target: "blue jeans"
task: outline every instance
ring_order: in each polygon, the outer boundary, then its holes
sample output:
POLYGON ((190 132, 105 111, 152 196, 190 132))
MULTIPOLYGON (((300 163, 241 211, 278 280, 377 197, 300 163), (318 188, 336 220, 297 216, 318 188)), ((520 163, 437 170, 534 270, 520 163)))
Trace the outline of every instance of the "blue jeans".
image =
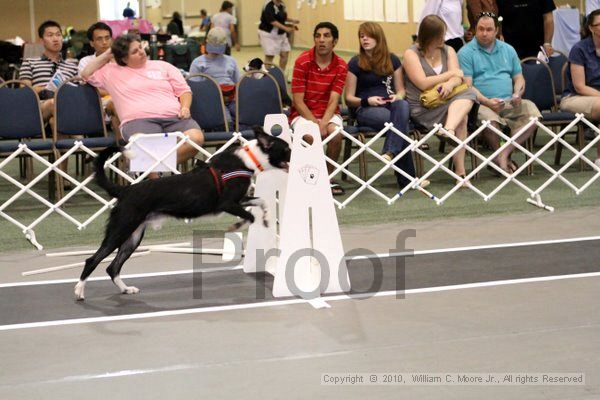
POLYGON ((235 101, 233 101, 228 104, 225 105, 225 116, 228 122, 231 131, 235 130, 236 109, 236 105, 235 101))
MULTIPOLYGON (((393 123, 394 127, 403 133, 408 135, 409 116, 410 112, 408 103, 404 100, 399 100, 392 103, 388 103, 384 106, 368 107, 360 107, 357 111, 357 121, 359 126, 366 126, 378 131, 384 129, 384 123, 389 122, 393 123)), ((386 135, 382 153, 390 152, 395 156, 401 152, 408 144, 404 139, 395 133, 390 131, 386 135)), ((395 163, 396 166, 404 171, 411 176, 415 177, 415 171, 411 152, 408 152, 395 163)), ((405 177, 397 172, 395 173, 398 184, 402 188, 408 184, 409 180, 405 177)))

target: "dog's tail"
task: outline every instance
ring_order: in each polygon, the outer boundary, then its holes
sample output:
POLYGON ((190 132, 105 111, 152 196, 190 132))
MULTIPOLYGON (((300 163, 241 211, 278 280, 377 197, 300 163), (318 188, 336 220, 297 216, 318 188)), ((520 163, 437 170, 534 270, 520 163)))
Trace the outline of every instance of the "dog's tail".
POLYGON ((105 190, 110 196, 114 197, 119 198, 122 191, 123 187, 116 184, 110 181, 107 176, 104 169, 104 164, 113 154, 122 150, 119 147, 113 146, 105 149, 99 153, 98 157, 94 160, 95 170, 95 180, 97 184, 105 190))

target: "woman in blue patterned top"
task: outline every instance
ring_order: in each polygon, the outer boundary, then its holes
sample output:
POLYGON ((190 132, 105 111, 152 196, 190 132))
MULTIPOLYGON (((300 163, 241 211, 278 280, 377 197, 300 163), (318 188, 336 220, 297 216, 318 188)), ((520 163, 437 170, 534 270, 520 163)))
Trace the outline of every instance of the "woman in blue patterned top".
MULTIPOLYGON (((367 126, 378 131, 384 128, 385 122, 392 122, 395 128, 405 134, 408 134, 409 112, 409 105, 404 99, 405 93, 400 59, 389 51, 383 29, 379 24, 372 22, 365 22, 359 26, 358 34, 360 45, 359 55, 352 58, 348 64, 348 70, 345 93, 346 104, 351 108, 356 110, 357 123, 361 126, 367 126)), ((383 150, 384 158, 391 160, 407 146, 407 142, 394 132, 390 131, 386 135, 383 150)), ((396 166, 414 178, 415 174, 411 151, 396 162, 396 166)), ((396 177, 400 188, 404 188, 411 181, 396 171, 396 177)), ((421 186, 427 186, 430 182, 424 181, 421 186)))
MULTIPOLYGON (((574 45, 569 54, 569 66, 567 70, 567 84, 560 105, 561 110, 574 113, 583 113, 586 118, 591 121, 600 121, 600 8, 589 13, 582 31, 583 39, 574 45)), ((597 142, 597 158, 595 162, 600 168, 600 142, 597 142)))

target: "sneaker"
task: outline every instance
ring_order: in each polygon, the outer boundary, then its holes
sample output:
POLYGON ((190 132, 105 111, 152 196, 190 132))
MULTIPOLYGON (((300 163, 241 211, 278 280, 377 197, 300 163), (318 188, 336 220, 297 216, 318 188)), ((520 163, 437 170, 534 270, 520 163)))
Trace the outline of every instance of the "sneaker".
POLYGON ((388 152, 387 152, 381 156, 388 162, 391 162, 393 158, 394 157, 392 153, 388 152))
MULTIPOLYGON (((431 182, 428 180, 426 179, 422 181, 419 186, 422 189, 424 189, 429 186, 431 182)), ((411 186, 410 190, 416 190, 419 188, 417 187, 413 187, 411 186)), ((403 187, 409 184, 408 180, 405 185, 401 187, 403 187)))

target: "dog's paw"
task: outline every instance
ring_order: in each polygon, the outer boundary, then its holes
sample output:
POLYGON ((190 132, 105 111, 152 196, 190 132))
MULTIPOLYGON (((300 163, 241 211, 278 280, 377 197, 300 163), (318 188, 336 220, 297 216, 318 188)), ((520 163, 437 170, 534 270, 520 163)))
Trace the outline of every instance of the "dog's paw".
POLYGON ((131 150, 125 150, 124 152, 123 150, 123 155, 128 159, 132 159, 136 158, 137 155, 135 151, 131 150))
POLYGON ((132 295, 133 294, 137 294, 141 291, 136 287, 132 286, 128 286, 121 292, 124 294, 132 295))
POLYGON ((82 301, 85 299, 84 292, 85 282, 79 281, 76 285, 74 290, 75 298, 78 301, 82 301))
POLYGON ((233 232, 238 231, 242 229, 249 224, 249 221, 245 220, 241 221, 240 221, 232 225, 228 230, 228 232, 233 232))

